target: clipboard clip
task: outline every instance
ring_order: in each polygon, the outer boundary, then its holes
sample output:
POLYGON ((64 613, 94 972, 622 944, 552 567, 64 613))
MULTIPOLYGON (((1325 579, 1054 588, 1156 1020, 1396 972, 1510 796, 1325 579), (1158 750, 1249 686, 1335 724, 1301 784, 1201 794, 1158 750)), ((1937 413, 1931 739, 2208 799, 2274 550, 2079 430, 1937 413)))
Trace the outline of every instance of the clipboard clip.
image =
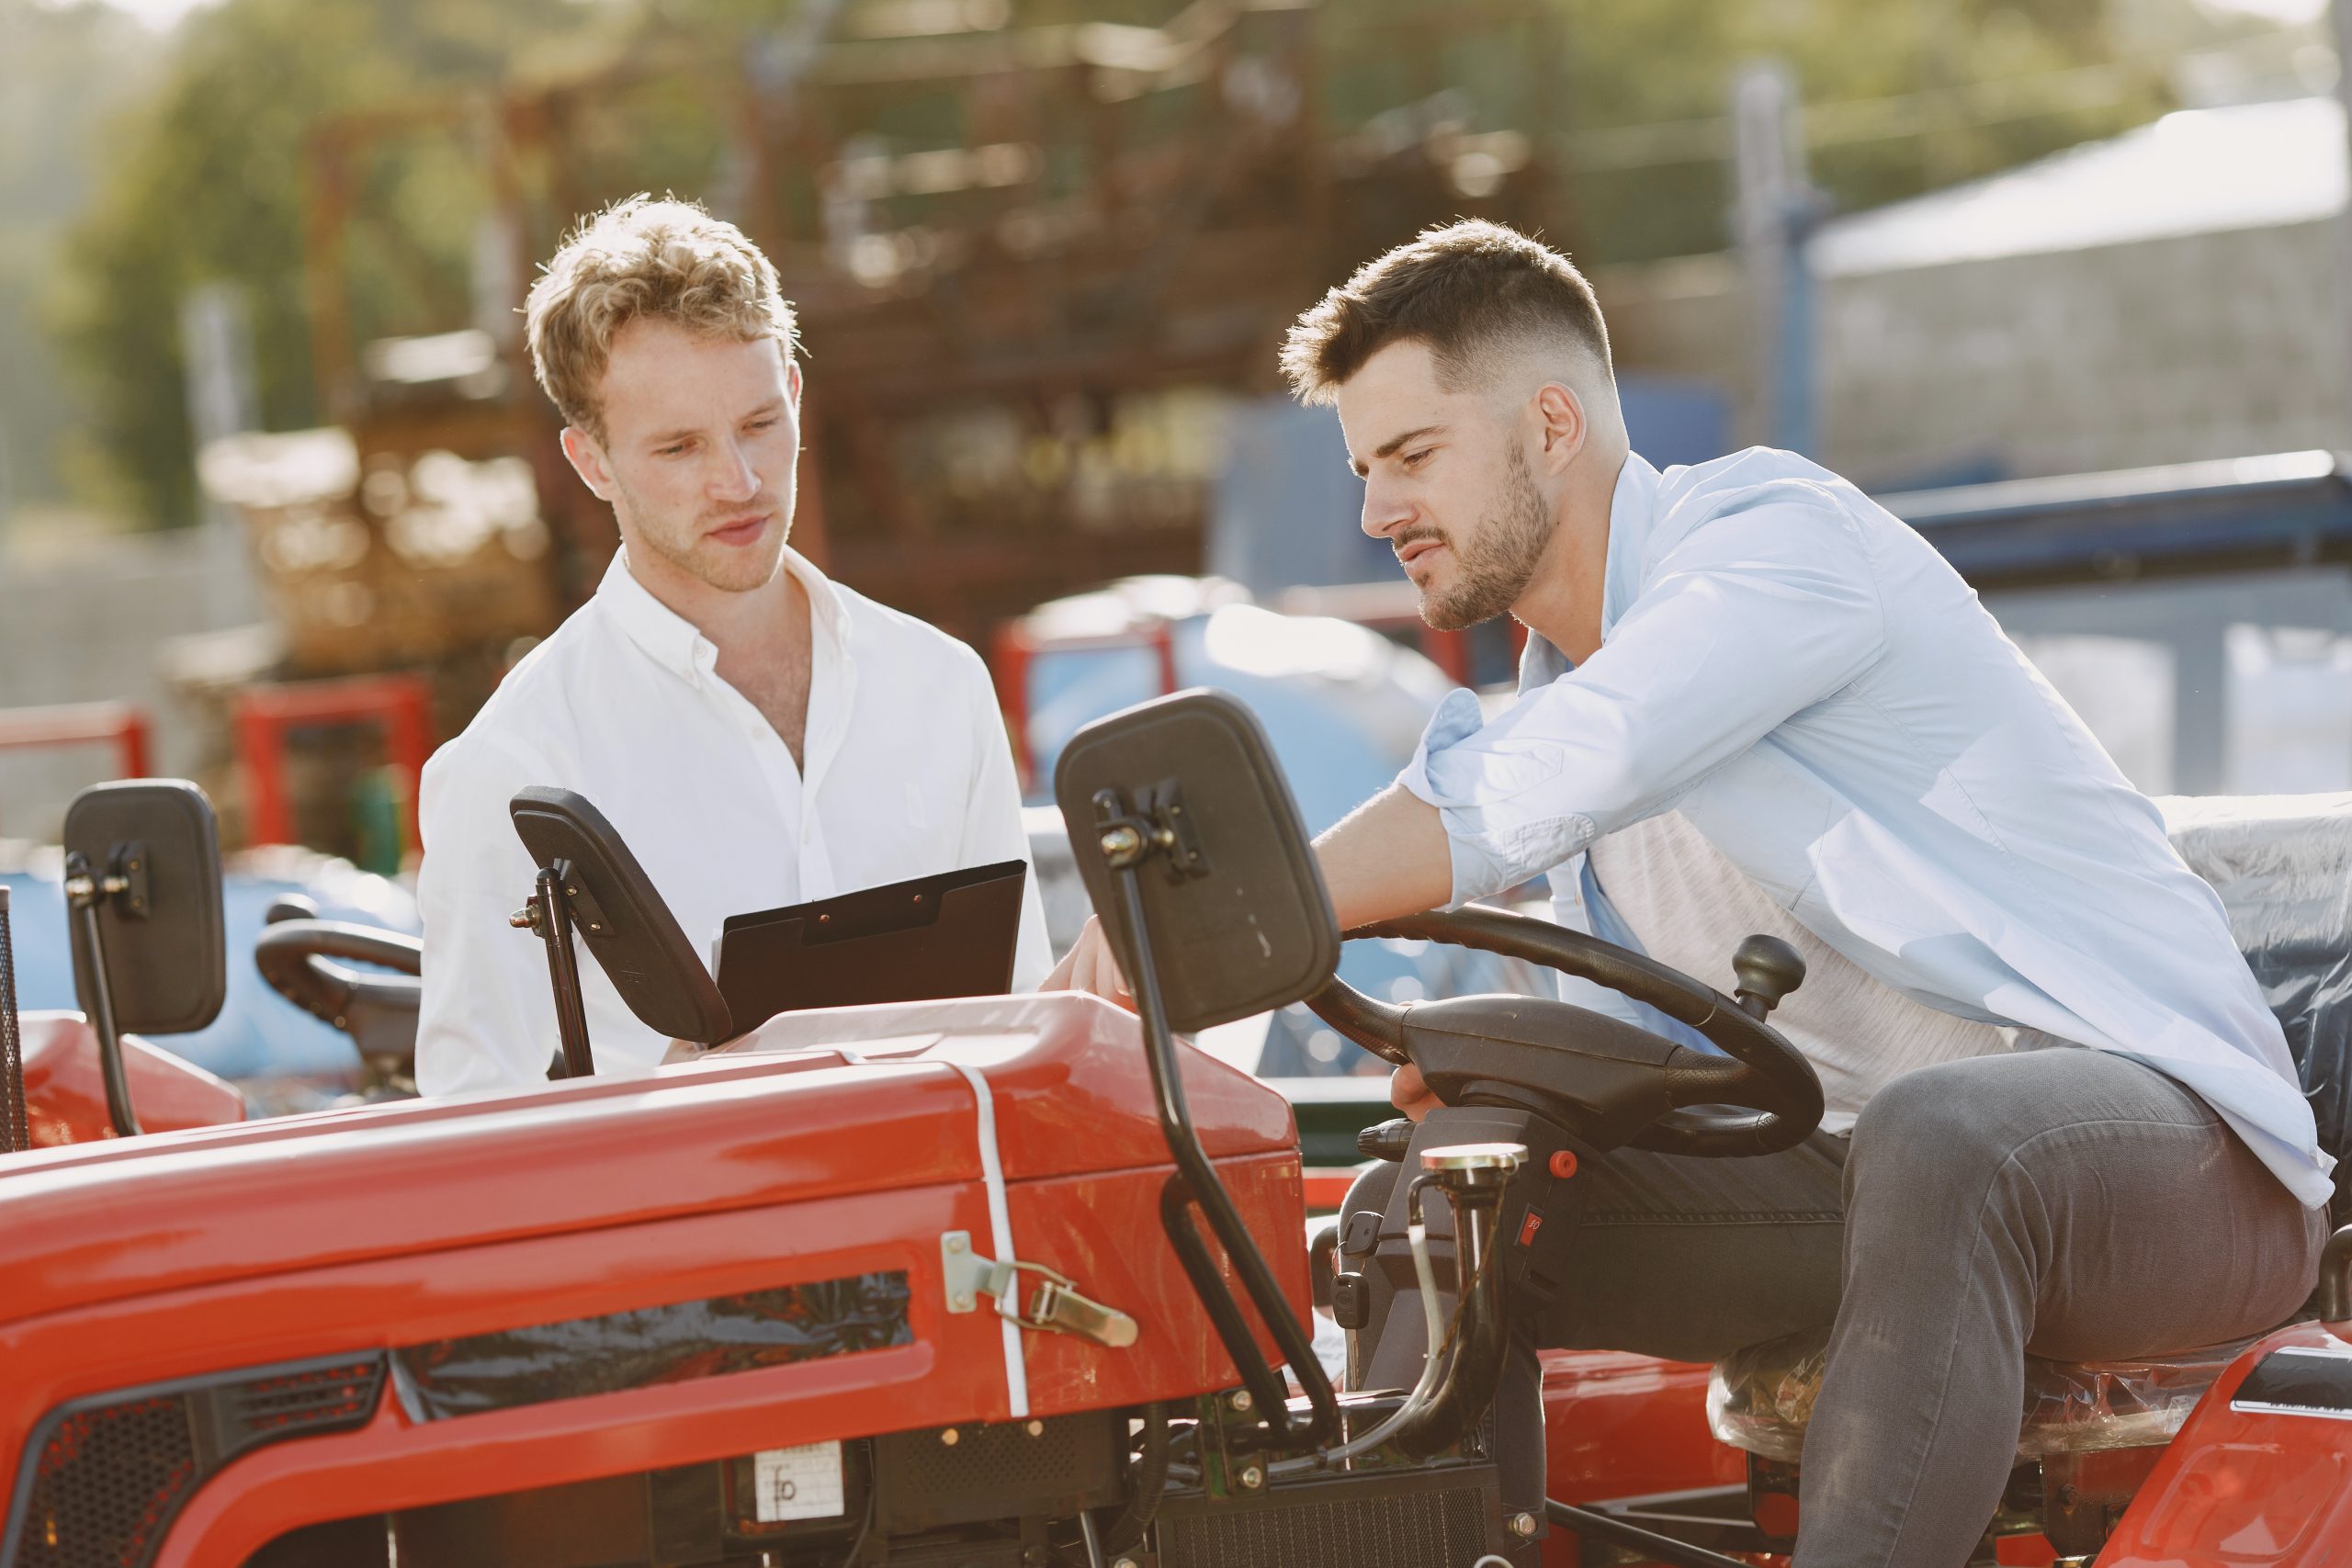
POLYGON ((1069 1278, 1044 1265, 1016 1259, 1001 1261, 978 1255, 967 1231, 950 1231, 941 1235, 943 1271, 950 1314, 976 1312, 981 1293, 996 1298, 999 1313, 1026 1328, 1071 1334, 1109 1348, 1123 1348, 1134 1344, 1139 1329, 1131 1315, 1082 1295, 1069 1278), (1020 1276, 1024 1272, 1040 1278, 1027 1308, 1020 1304, 1020 1276))
POLYGON ((1114 870, 1134 866, 1156 851, 1165 858, 1171 881, 1207 875, 1210 870, 1193 820, 1185 808, 1181 783, 1171 779, 1136 790, 1134 810, 1128 811, 1116 790, 1105 789, 1093 795, 1100 848, 1108 864, 1114 870))

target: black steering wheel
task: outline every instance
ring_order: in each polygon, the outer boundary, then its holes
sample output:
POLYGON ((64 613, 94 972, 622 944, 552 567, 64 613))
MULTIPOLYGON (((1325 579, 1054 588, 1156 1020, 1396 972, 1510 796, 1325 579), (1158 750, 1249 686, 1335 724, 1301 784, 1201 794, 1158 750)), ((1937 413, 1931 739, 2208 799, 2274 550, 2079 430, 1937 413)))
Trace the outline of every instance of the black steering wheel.
POLYGON ((1445 1104, 1508 1104, 1535 1109, 1601 1148, 1628 1145, 1660 1153, 1714 1157, 1771 1154, 1794 1146, 1816 1127, 1824 1109, 1821 1085, 1810 1062, 1762 1018, 1803 980, 1801 955, 1777 938, 1749 937, 1733 960, 1740 988, 1736 1000, 1654 960, 1552 922, 1488 908, 1470 907, 1366 926, 1348 935, 1435 941, 1521 959, 1596 983, 1684 1023, 1728 1055, 1714 1056, 1600 1013, 1553 999, 1490 995, 1390 1007, 1333 978, 1307 1005, 1340 1033, 1394 1064, 1415 1066, 1445 1104))
POLYGON ((288 999, 351 1036, 371 1073, 386 1087, 405 1089, 412 1084, 421 987, 422 942, 415 937, 368 926, 322 919, 273 918, 255 942, 255 964, 266 981, 288 999), (379 965, 391 974, 351 968, 335 959, 379 965))

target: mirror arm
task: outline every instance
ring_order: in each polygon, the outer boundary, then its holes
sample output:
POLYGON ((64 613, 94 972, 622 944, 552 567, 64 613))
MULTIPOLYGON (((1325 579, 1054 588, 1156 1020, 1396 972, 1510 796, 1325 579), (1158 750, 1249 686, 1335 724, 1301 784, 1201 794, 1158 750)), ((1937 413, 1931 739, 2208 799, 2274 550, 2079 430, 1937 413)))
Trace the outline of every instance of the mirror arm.
POLYGON ((1161 1130, 1178 1171, 1162 1192, 1163 1226, 1214 1325, 1265 1417, 1269 1441, 1284 1452, 1319 1447, 1335 1436, 1340 1425, 1337 1401, 1327 1374, 1198 1138, 1182 1081, 1180 1060, 1159 987, 1138 876, 1139 863, 1148 852, 1124 856, 1114 852, 1104 835, 1133 948, 1130 972, 1161 1130), (1312 1413, 1303 1424, 1293 1424, 1282 1383, 1266 1360, 1184 1210, 1190 1203, 1198 1205, 1309 1400, 1312 1413))
POLYGON ((559 860, 538 869, 532 902, 509 919, 512 926, 535 931, 546 947, 561 1048, 565 1078, 594 1077, 594 1072, 573 932, 569 891, 563 885, 572 873, 569 862, 559 860))
POLYGON ((129 888, 129 880, 114 873, 96 874, 84 856, 76 852, 67 857, 65 892, 72 912, 74 942, 83 952, 92 981, 90 1022, 96 1035, 109 1120, 118 1137, 139 1136, 142 1131, 132 1107, 120 1036, 116 1025, 111 982, 98 916, 99 902, 129 888))

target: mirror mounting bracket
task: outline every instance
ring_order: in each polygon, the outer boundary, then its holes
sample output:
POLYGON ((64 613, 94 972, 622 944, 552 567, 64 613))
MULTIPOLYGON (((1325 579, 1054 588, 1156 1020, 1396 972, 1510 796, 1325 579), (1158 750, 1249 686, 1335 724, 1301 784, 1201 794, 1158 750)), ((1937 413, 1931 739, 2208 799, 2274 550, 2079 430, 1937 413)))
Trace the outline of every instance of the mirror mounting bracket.
POLYGON ((608 929, 610 921, 567 860, 558 858, 538 869, 532 901, 509 919, 511 926, 533 931, 546 947, 566 1078, 593 1077, 594 1073, 573 931, 577 923, 600 933, 608 929))
POLYGON ((102 905, 130 918, 145 919, 150 907, 147 851, 143 843, 134 840, 113 844, 103 870, 80 851, 71 851, 66 856, 64 890, 75 937, 86 952, 94 983, 88 1019, 96 1037, 110 1124, 118 1136, 135 1137, 142 1132, 132 1106, 113 1001, 113 985, 99 915, 102 905))
POLYGON ((1136 790, 1134 811, 1127 810, 1117 791, 1105 788, 1093 795, 1100 846, 1107 863, 1115 873, 1136 865, 1156 853, 1165 858, 1170 881, 1206 876, 1211 869, 1202 848, 1195 822, 1186 810, 1181 783, 1170 779, 1136 790))

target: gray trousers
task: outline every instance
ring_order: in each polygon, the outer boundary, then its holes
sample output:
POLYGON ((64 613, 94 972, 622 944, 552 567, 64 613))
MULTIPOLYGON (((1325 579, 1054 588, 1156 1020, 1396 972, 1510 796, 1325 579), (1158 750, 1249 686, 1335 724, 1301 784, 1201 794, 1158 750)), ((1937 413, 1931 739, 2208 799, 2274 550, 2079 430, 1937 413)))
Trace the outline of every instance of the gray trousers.
MULTIPOLYGON (((2257 1333, 2290 1316, 2312 1286, 2325 1215, 2303 1208, 2196 1095, 2148 1067, 2100 1051, 2059 1047, 1939 1064, 1895 1078, 1865 1109, 1849 1140, 1819 1134, 1781 1156, 1708 1160, 1623 1150, 1585 1163, 1564 1247, 1563 1291, 1539 1322, 1523 1326, 1497 1409, 1507 1494, 1540 1475, 1543 1436, 1535 1348, 1613 1348, 1702 1362, 1787 1333, 1834 1324, 1825 1378, 1804 1441, 1797 1568, 1962 1568, 1992 1517, 2015 1458, 2027 1353, 2064 1360, 2119 1359, 2185 1349, 2257 1333)), ((1350 1194, 1349 1210, 1384 1201, 1393 1167, 1379 1168, 1350 1194)))

